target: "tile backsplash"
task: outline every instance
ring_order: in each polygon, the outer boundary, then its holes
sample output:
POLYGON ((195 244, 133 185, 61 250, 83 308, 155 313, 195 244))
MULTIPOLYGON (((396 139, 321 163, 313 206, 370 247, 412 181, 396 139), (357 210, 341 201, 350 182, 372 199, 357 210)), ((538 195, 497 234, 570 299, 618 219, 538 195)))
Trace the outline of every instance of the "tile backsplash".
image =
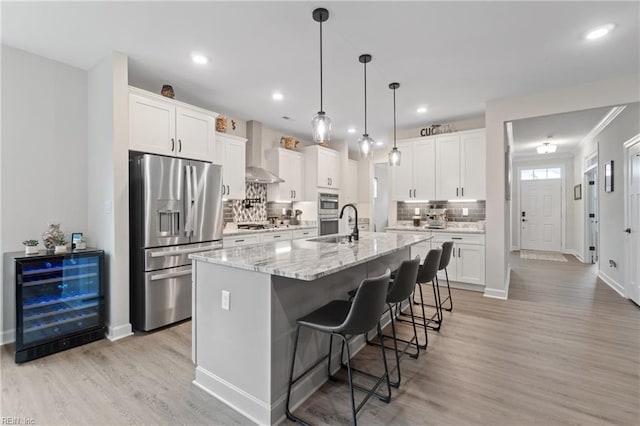
POLYGON ((292 209, 292 203, 267 203, 267 191, 266 184, 246 182, 246 198, 259 198, 261 201, 257 203, 251 203, 253 207, 245 208, 244 204, 244 200, 231 200, 223 202, 223 218, 225 223, 230 222, 238 223, 247 222, 263 222, 268 220, 268 217, 278 217, 282 216, 282 209, 292 209))
POLYGON ((426 215, 425 210, 431 208, 447 208, 446 216, 448 221, 457 222, 474 222, 486 219, 486 200, 474 202, 449 202, 445 201, 424 203, 413 203, 397 202, 397 221, 407 221, 412 220, 416 208, 420 208, 421 218, 426 220, 426 215), (468 216, 462 216, 462 208, 468 208, 468 216))

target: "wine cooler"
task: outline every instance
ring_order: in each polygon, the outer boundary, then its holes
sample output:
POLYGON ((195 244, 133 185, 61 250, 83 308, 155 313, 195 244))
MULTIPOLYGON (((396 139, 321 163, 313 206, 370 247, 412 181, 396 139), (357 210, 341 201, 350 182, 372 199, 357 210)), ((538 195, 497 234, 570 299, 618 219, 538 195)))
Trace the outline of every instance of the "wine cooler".
POLYGON ((104 252, 97 250, 83 250, 59 255, 42 255, 17 257, 15 261, 16 285, 16 330, 15 359, 17 363, 24 362, 96 340, 104 338, 104 252))

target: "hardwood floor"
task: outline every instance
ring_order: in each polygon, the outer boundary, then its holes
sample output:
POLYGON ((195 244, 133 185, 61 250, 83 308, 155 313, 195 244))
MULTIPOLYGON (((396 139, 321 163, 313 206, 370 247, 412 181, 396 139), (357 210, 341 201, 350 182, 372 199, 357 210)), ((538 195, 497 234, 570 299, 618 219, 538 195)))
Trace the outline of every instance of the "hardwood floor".
MULTIPOLYGON (((416 360, 405 358, 402 362, 402 384, 389 405, 372 398, 358 417, 360 424, 372 425, 477 424, 514 425, 539 424, 640 424, 640 309, 631 302, 622 298, 595 277, 595 269, 570 258, 567 263, 519 259, 517 253, 511 258, 512 274, 509 301, 484 298, 480 293, 454 290, 454 312, 446 314, 441 333, 431 332, 428 350, 416 360)), ((249 424, 248 420, 191 384, 195 372, 190 357, 190 321, 160 332, 134 336, 114 343, 104 340, 21 365, 14 364, 11 345, 1 350, 2 383, 1 416, 31 418, 39 424, 249 424)), ((295 412, 313 424, 349 424, 350 416, 346 386, 328 382, 295 412)), ((381 368, 377 348, 367 347, 357 355, 355 365, 372 371, 381 368)))

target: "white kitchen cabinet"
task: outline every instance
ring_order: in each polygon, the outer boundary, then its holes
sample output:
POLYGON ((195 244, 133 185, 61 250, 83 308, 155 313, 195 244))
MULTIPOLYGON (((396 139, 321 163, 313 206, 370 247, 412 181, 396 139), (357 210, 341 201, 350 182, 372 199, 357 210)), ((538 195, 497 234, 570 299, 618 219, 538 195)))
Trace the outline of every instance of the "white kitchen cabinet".
POLYGON ((218 148, 217 161, 222 165, 223 177, 223 199, 245 199, 245 166, 246 160, 245 155, 247 139, 222 133, 216 133, 216 140, 218 148))
MULTIPOLYGON (((454 241, 451 258, 447 270, 450 281, 481 285, 485 285, 485 240, 483 234, 457 234, 434 232, 434 238, 431 243, 432 248, 440 248, 444 241, 454 241)), ((446 277, 443 270, 437 274, 441 284, 446 277)))
POLYGON ((340 187, 340 161, 338 151, 318 146, 310 146, 303 149, 305 156, 305 198, 314 202, 318 192, 318 188, 338 190, 340 187))
POLYGON ((315 229, 312 228, 308 229, 304 229, 296 230, 292 231, 292 239, 303 239, 316 237, 318 235, 318 231, 316 227, 315 229))
POLYGON ((344 196, 344 200, 343 204, 348 203, 358 203, 358 162, 354 160, 349 159, 347 163, 344 179, 342 179, 343 183, 344 196))
POLYGON ((397 144, 402 155, 400 167, 394 167, 396 174, 396 184, 395 199, 400 201, 403 200, 435 200, 435 139, 431 137, 429 138, 420 138, 409 140, 405 140, 397 144))
POLYGON ((279 231, 277 232, 271 232, 259 234, 261 243, 265 243, 292 240, 292 231, 279 231))
POLYGON ((305 158, 303 154, 291 150, 280 148, 275 148, 266 152, 266 169, 282 178, 285 182, 267 185, 267 199, 270 201, 282 202, 301 201, 305 200, 304 195, 304 166, 305 158))
POLYGON ((436 184, 435 199, 440 200, 473 199, 485 200, 486 196, 485 183, 485 134, 484 130, 447 134, 435 137, 435 154, 436 161, 435 165, 436 175, 435 180, 436 184))
POLYGON ((213 161, 215 152, 215 120, 217 114, 135 88, 130 88, 129 97, 129 141, 130 149, 136 151, 208 161, 213 161))
POLYGON ((249 245, 258 244, 260 243, 260 235, 256 234, 246 235, 243 234, 239 235, 235 235, 227 236, 223 237, 223 248, 230 248, 249 245))

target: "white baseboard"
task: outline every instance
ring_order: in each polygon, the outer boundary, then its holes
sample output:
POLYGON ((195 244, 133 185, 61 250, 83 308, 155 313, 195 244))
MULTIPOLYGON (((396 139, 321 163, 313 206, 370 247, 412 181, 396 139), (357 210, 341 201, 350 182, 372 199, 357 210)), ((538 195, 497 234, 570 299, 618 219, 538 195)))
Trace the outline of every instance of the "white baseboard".
POLYGON ((114 327, 110 326, 107 327, 107 331, 106 335, 107 339, 111 341, 115 341, 129 336, 133 335, 131 323, 126 324, 114 327))
MULTIPOLYGON (((484 284, 473 284, 454 281, 450 281, 450 287, 452 288, 480 292, 484 292, 485 288, 484 284)), ((439 280, 439 286, 442 287, 444 286, 446 289, 446 280, 439 280)))
POLYGON ((610 277, 602 271, 598 271, 598 277, 615 291, 621 296, 624 298, 627 298, 625 294, 625 290, 623 286, 610 277))
POLYGON ((495 289, 487 288, 485 286, 484 293, 484 297, 506 300, 508 299, 508 293, 510 282, 510 278, 511 268, 509 264, 507 271, 506 278, 505 276, 504 290, 495 289))
POLYGON ((10 329, 12 330, 8 330, 0 332, 0 345, 3 345, 15 342, 15 329, 10 329))

